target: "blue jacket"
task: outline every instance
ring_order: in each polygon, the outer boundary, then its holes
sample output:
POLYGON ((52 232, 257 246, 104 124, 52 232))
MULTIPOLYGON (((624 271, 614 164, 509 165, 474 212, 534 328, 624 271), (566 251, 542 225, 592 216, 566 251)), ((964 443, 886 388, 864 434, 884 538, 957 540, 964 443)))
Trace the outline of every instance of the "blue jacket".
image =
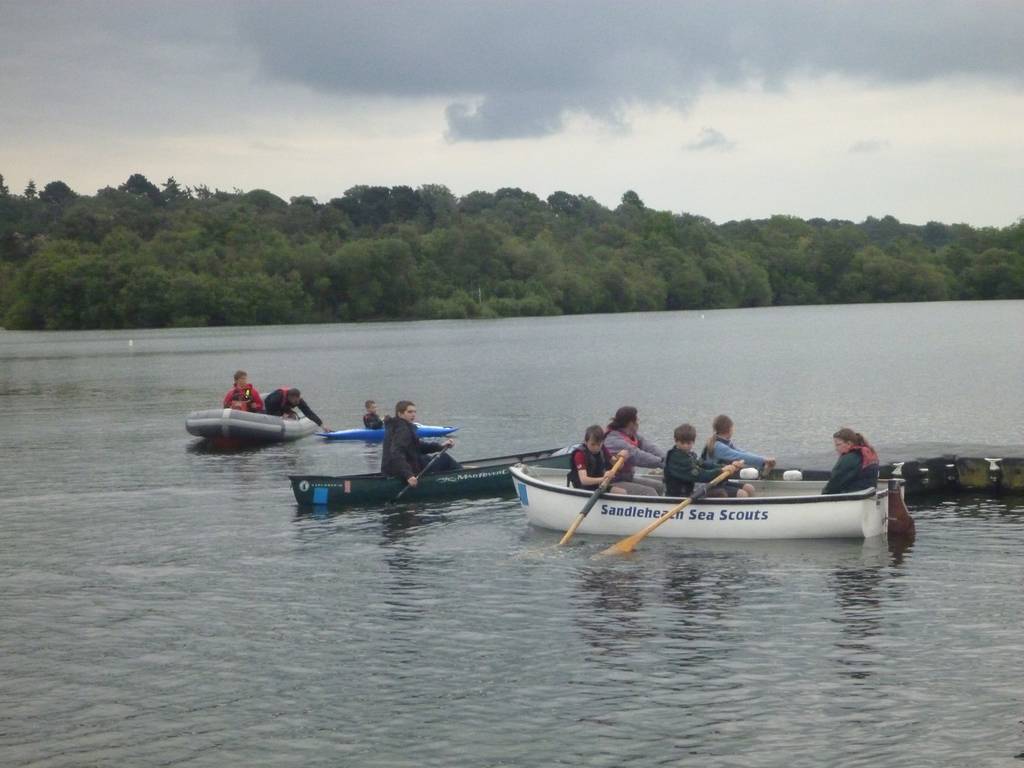
POLYGON ((765 457, 737 449, 732 442, 716 435, 714 450, 709 457, 706 446, 702 454, 702 458, 710 459, 720 464, 727 464, 737 460, 743 460, 746 466, 752 466, 759 470, 763 468, 765 457))

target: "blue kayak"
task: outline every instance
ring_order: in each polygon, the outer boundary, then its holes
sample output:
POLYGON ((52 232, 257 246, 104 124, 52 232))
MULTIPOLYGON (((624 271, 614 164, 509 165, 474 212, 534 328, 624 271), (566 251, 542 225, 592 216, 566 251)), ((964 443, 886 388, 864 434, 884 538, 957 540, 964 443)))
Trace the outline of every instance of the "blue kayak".
MULTIPOLYGON (((328 440, 340 440, 374 442, 383 442, 385 429, 377 429, 358 428, 318 433, 322 437, 328 440)), ((459 427, 416 424, 418 438, 429 438, 444 437, 456 431, 459 427)))

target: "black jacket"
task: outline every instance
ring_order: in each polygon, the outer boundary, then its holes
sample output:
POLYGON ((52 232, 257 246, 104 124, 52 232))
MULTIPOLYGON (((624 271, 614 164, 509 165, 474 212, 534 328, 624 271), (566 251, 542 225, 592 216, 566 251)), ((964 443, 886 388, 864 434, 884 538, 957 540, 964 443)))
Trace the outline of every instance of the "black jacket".
POLYGON ((435 453, 443 449, 443 445, 421 443, 416 433, 415 425, 399 417, 388 417, 384 422, 385 433, 382 450, 381 472, 386 475, 401 478, 405 480, 418 474, 424 466, 421 457, 425 454, 435 453))
POLYGON ((384 424, 380 417, 376 414, 367 412, 363 417, 364 428, 376 430, 383 428, 384 424))
MULTIPOLYGON (((288 403, 284 389, 277 389, 264 398, 264 407, 266 415, 279 416, 283 416, 286 414, 294 414, 292 406, 288 403)), ((308 418, 318 425, 322 427, 322 421, 306 403, 301 397, 296 407, 308 418)))

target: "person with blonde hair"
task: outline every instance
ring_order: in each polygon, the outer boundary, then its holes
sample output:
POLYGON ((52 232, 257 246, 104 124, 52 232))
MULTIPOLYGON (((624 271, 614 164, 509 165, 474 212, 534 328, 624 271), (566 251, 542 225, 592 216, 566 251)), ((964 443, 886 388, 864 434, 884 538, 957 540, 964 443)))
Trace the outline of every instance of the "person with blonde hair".
POLYGON ((839 457, 830 474, 830 478, 822 491, 823 494, 836 494, 852 492, 872 487, 877 483, 879 474, 879 459, 877 453, 861 434, 847 427, 842 427, 833 434, 834 447, 839 457))
POLYGON ((738 460, 744 461, 745 465, 755 467, 760 471, 766 468, 769 473, 776 463, 774 458, 763 456, 737 448, 733 442, 734 424, 731 418, 724 414, 720 414, 712 422, 712 433, 701 454, 701 459, 710 460, 722 465, 738 460))

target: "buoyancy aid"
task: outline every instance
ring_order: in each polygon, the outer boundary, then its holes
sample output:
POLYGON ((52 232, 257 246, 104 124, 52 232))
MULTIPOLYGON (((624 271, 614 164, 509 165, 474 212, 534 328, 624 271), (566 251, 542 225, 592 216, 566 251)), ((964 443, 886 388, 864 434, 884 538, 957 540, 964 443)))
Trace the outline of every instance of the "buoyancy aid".
POLYGON ((858 476, 858 482, 863 484, 861 487, 871 487, 877 483, 880 469, 878 454, 868 445, 854 446, 848 452, 860 454, 861 464, 860 472, 858 476))
POLYGON ((571 454, 571 468, 567 476, 567 484, 577 488, 592 488, 596 486, 585 486, 581 483, 577 466, 577 453, 582 453, 584 458, 586 474, 590 477, 602 477, 612 466, 610 455, 607 449, 603 445, 599 453, 594 454, 583 444, 576 445, 571 454))

